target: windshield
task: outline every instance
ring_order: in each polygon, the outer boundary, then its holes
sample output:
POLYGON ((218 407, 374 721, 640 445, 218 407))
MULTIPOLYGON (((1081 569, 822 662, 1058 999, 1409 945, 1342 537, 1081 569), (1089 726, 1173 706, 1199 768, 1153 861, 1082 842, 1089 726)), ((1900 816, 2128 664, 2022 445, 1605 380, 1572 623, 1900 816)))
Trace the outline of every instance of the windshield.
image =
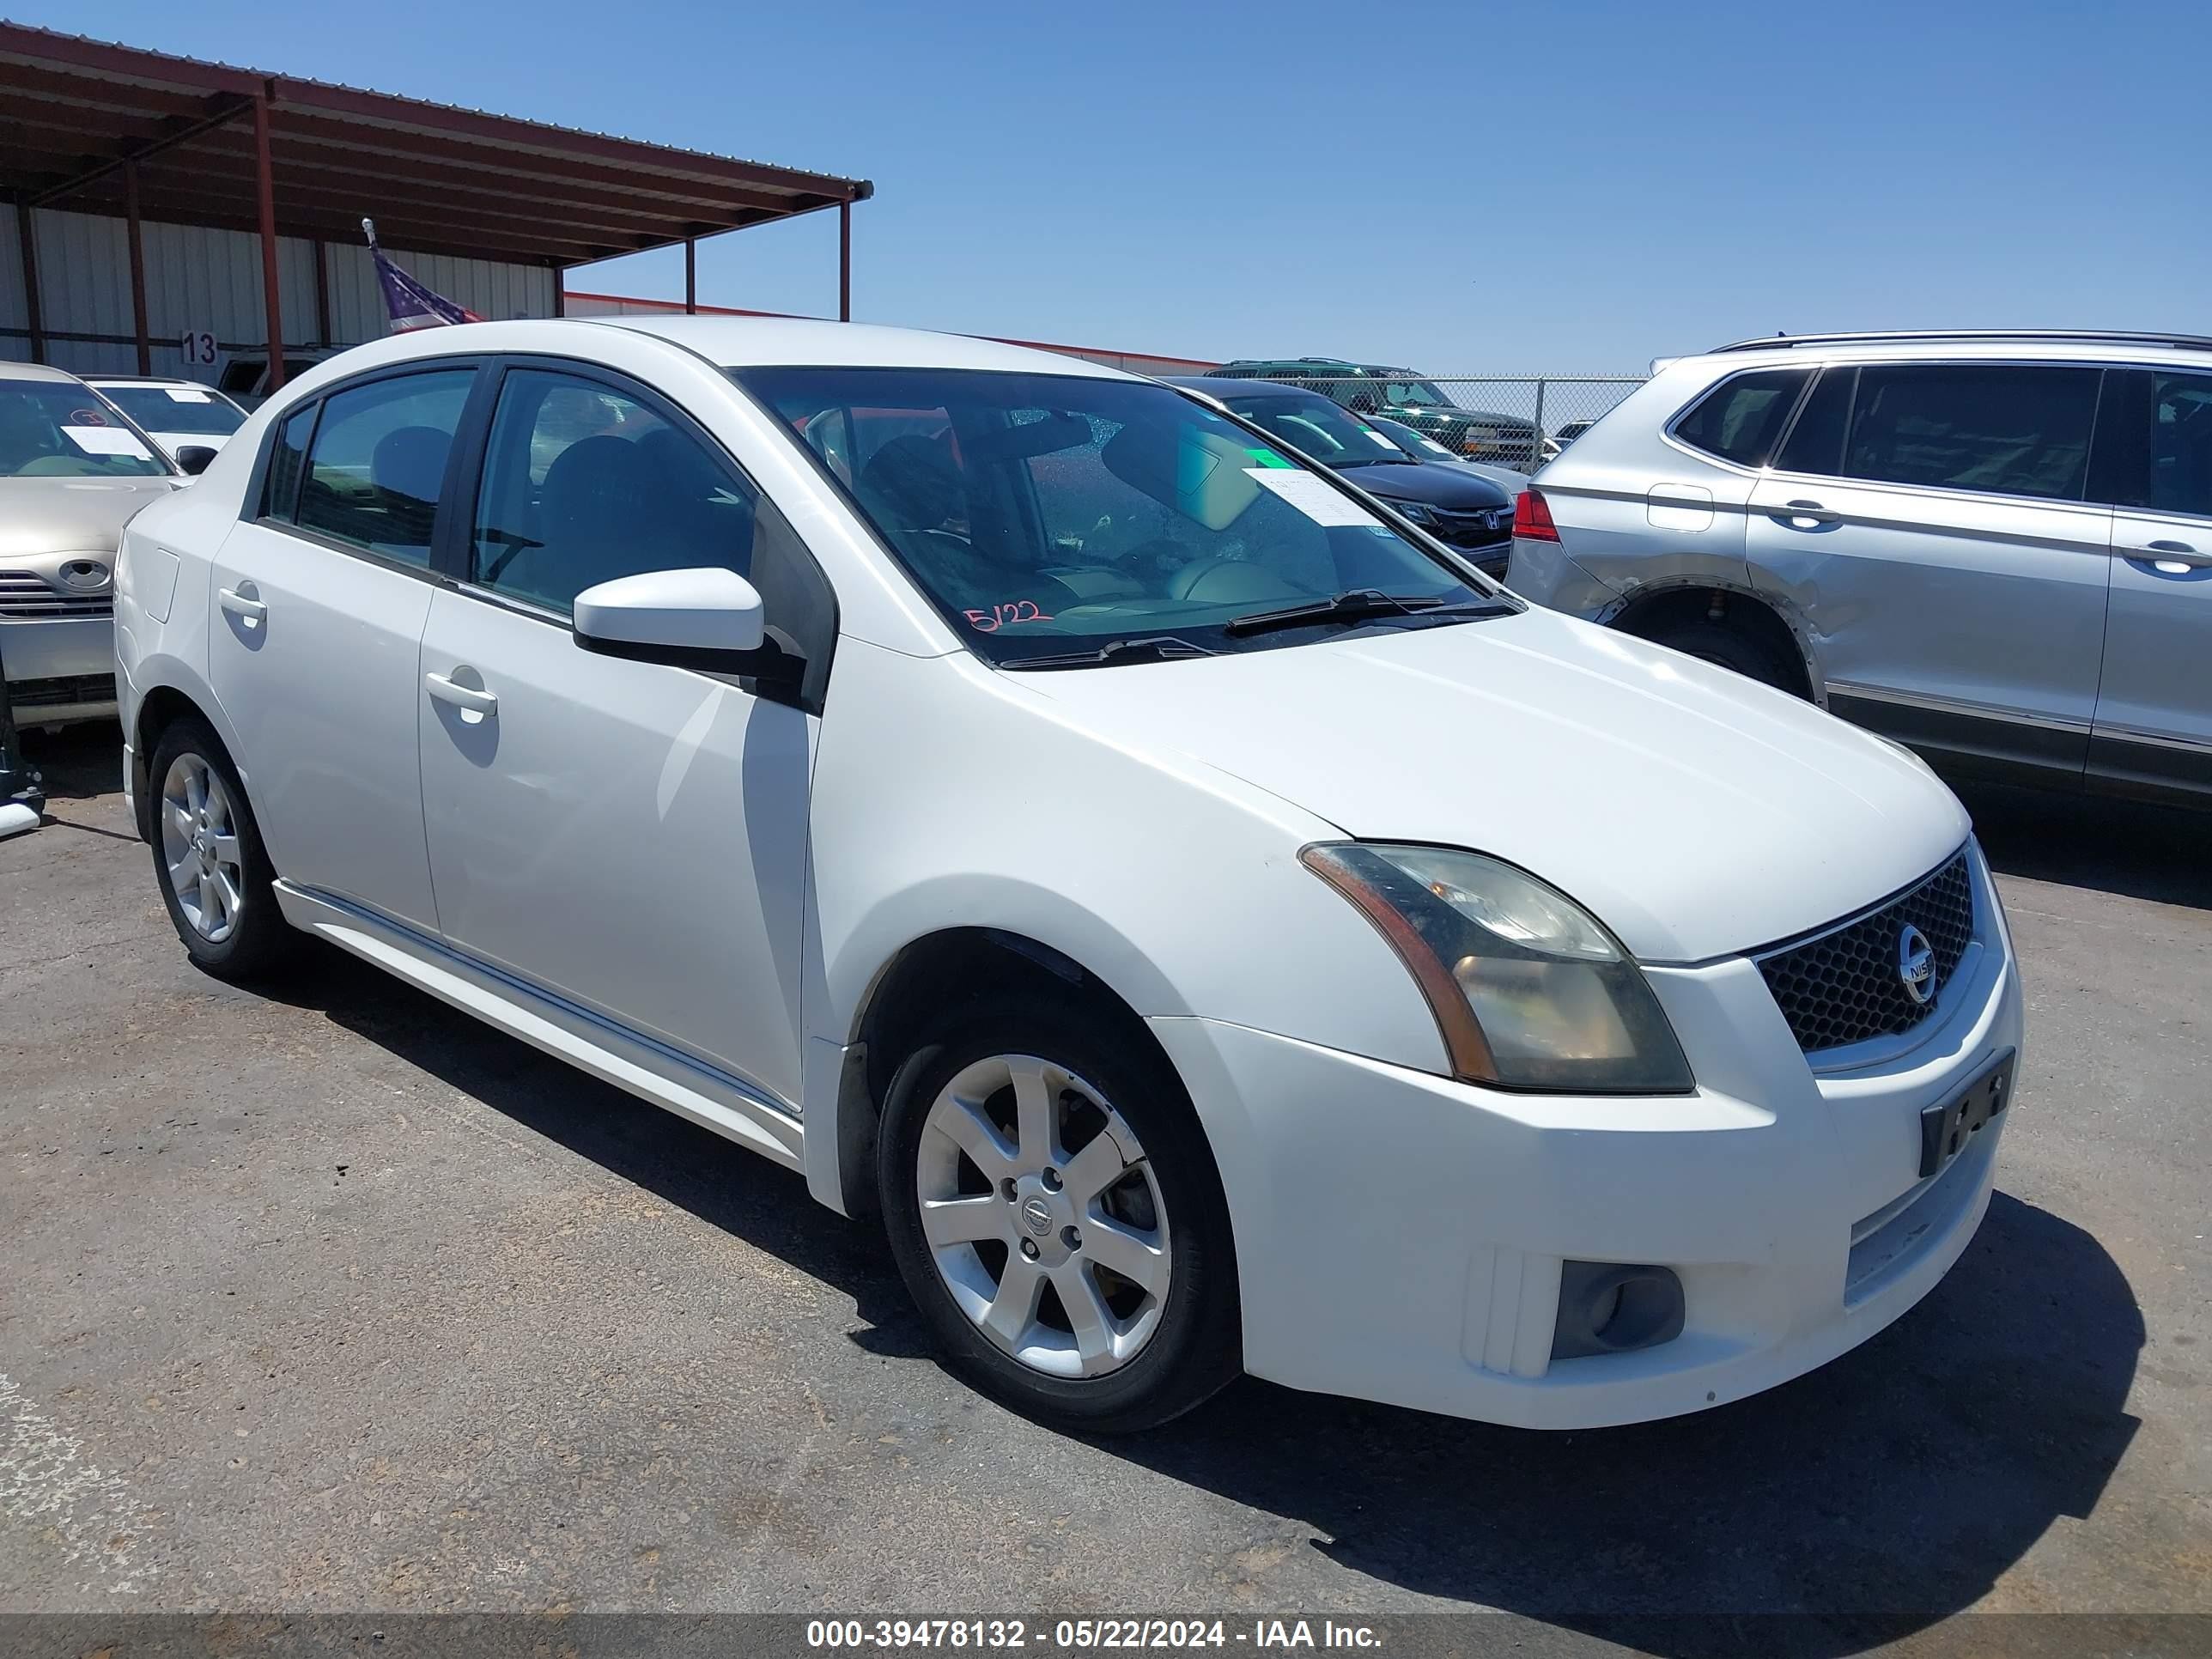
POLYGON ((1276 394, 1241 394, 1221 398, 1226 406, 1311 459, 1334 468, 1404 461, 1405 457, 1390 440, 1332 400, 1316 394, 1285 391, 1276 394))
POLYGON ((1371 424, 1413 457, 1432 459, 1456 460, 1460 459, 1453 451, 1413 428, 1395 421, 1376 416, 1371 424))
POLYGON ((1141 382, 1049 374, 861 368, 750 368, 732 373, 807 445, 915 580, 980 654, 1004 665, 1136 643, 1164 653, 1267 649, 1362 628, 1431 626, 1466 618, 1432 607, 1495 605, 1493 592, 1393 531, 1335 485, 1245 428, 1168 387, 1141 382), (1291 627, 1231 628, 1259 613, 1334 600, 1350 591, 1420 602, 1373 617, 1346 607, 1291 627))
POLYGON ((148 432, 226 436, 236 431, 246 417, 241 410, 214 391, 194 387, 108 384, 97 386, 101 395, 148 432))
POLYGON ((134 430, 87 386, 57 381, 0 380, 0 477, 40 477, 161 476, 169 471, 134 430))

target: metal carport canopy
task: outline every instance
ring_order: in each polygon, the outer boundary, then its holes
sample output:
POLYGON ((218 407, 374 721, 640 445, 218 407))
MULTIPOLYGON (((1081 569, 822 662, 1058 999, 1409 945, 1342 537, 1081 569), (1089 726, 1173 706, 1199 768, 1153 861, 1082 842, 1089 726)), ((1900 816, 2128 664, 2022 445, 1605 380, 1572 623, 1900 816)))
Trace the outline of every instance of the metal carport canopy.
POLYGON ((27 225, 30 208, 46 206, 259 233, 270 250, 279 234, 329 241, 357 240, 362 216, 374 217, 382 240, 408 249, 559 269, 835 207, 841 210, 841 314, 849 315, 849 206, 872 195, 869 182, 658 145, 312 80, 265 73, 0 21, 0 183, 27 225))

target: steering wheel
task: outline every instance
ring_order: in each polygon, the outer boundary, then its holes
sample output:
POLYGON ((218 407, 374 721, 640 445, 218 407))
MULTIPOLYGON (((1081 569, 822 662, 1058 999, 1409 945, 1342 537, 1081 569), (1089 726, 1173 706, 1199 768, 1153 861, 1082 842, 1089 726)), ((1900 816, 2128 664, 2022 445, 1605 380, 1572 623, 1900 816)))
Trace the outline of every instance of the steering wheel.
POLYGON ((1183 601, 1214 604, 1257 602, 1310 597, 1307 590, 1278 574, 1245 560, 1217 556, 1194 560, 1176 572, 1168 583, 1168 598, 1183 601))

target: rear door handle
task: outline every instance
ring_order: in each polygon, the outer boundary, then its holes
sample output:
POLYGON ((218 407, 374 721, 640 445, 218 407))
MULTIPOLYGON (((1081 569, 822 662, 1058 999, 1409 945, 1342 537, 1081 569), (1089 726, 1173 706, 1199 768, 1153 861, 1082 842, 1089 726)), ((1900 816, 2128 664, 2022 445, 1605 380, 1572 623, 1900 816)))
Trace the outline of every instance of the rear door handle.
POLYGON ((1824 508, 1820 502, 1808 500, 1793 500, 1784 504, 1782 508, 1772 513, 1771 517, 1795 524, 1799 521, 1809 521, 1814 524, 1833 524, 1840 521, 1842 516, 1839 513, 1824 508))
MULTIPOLYGON (((265 618, 268 607, 251 592, 223 588, 219 591, 219 602, 225 611, 240 618, 248 626, 258 626, 265 618)), ((240 584, 244 587, 251 588, 251 584, 240 584)))
POLYGON ((498 697, 490 691, 464 685, 444 675, 430 672, 425 675, 426 689, 433 698, 470 713, 489 718, 497 715, 498 697))
POLYGON ((2174 540, 2156 540, 2140 547, 2124 547, 2117 549, 2124 556, 2134 561, 2197 568, 2212 568, 2212 553, 2199 552, 2190 544, 2174 540))

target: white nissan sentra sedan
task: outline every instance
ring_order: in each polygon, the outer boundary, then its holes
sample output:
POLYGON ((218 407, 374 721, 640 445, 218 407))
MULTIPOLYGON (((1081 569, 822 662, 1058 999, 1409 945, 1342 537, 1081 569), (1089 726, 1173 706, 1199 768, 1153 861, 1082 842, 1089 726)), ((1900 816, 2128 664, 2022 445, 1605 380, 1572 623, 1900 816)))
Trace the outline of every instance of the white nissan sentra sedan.
POLYGON ((1561 1428, 1642 1420, 1741 1398, 1832 1359, 1909 1310, 1959 1258, 1984 1211, 2021 1037, 2021 991, 1997 896, 1960 805, 1917 760, 1787 696, 1663 648, 1523 605, 1366 496, 1196 395, 1071 359, 964 338, 813 322, 622 319, 468 325, 370 343, 310 372, 255 415, 195 485, 140 513, 122 547, 117 624, 127 777, 162 896, 191 959, 221 977, 267 974, 301 933, 320 936, 501 1029, 799 1172, 823 1204, 881 1218, 906 1281, 951 1364, 979 1387, 1050 1422, 1102 1431, 1158 1424, 1245 1370, 1285 1383, 1515 1425, 1561 1428))

